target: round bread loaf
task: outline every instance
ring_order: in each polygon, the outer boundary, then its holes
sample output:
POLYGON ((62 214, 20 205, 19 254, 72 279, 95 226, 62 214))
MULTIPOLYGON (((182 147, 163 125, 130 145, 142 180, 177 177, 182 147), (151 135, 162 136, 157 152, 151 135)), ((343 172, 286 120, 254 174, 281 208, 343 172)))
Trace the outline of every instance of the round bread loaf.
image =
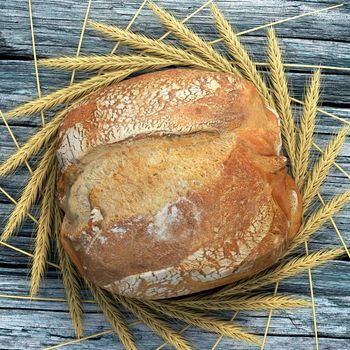
POLYGON ((300 225, 302 201, 294 180, 287 174, 286 159, 281 153, 281 139, 278 114, 264 103, 253 85, 240 77, 230 74, 189 69, 171 69, 141 75, 100 90, 94 93, 68 112, 60 128, 58 156, 60 167, 58 194, 61 207, 65 213, 61 233, 61 241, 80 273, 97 285, 110 291, 130 297, 156 299, 180 296, 216 287, 251 275, 273 264, 285 251, 300 225))

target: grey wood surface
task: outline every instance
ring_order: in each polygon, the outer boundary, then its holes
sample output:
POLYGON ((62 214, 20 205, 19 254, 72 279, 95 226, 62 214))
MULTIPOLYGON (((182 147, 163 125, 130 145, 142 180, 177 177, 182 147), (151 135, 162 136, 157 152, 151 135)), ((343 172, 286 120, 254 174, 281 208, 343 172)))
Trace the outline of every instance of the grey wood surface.
MULTIPOLYGON (((29 265, 30 261, 25 255, 0 245, 0 349, 41 349, 74 340, 70 319, 65 302, 33 301, 6 298, 5 295, 28 296, 29 265)), ((287 63, 317 64, 350 67, 350 11, 348 5, 276 26, 287 63)), ((28 2, 23 0, 2 0, 0 4, 0 109, 5 112, 19 103, 37 97, 28 11, 28 2)), ((319 340, 319 349, 346 350, 350 348, 350 261, 345 257, 313 271, 313 277, 319 340)), ((32 4, 38 57, 50 57, 75 54, 88 1, 61 0, 33 0, 32 4)), ((269 22, 336 4, 338 0, 305 1, 289 0, 243 1, 217 0, 217 4, 239 32, 269 22)), ((265 349, 315 349, 312 312, 310 308, 301 310, 273 312, 265 349)), ((350 122, 350 72, 328 69, 323 71, 322 86, 322 101, 324 109, 341 117, 350 122)), ((117 1, 107 0, 92 0, 89 18, 125 27, 140 4, 140 0, 117 1)), ((9 123, 20 145, 41 126, 40 116, 19 118, 9 123)), ((110 329, 96 305, 87 303, 84 305, 85 315, 85 336, 110 329)), ((79 343, 68 345, 66 349, 123 349, 112 332, 79 343)), ((255 334, 264 335, 267 319, 267 312, 240 312, 237 317, 237 322, 255 334)), ((43 94, 68 84, 70 74, 39 68, 40 80, 43 94)), ((180 18, 184 18, 205 2, 196 0, 156 0, 157 4, 171 11, 180 18)), ((145 8, 132 27, 138 32, 144 32, 154 37, 158 37, 165 32, 149 10, 145 8)), ((56 269, 49 268, 40 292, 41 297, 64 298, 63 288, 56 269)), ((114 44, 100 38, 91 30, 87 28, 82 47, 82 54, 108 52, 114 44)), ((199 13, 188 24, 207 39, 215 39, 216 35, 208 8, 199 13)), ((265 31, 261 30, 242 37, 256 61, 265 61, 265 31)), ((195 349, 211 349, 217 339, 217 335, 191 327, 183 335, 194 344, 195 349)), ((323 147, 331 135, 338 130, 342 123, 324 115, 318 114, 317 143, 323 147)), ((331 176, 321 191, 326 199, 350 187, 350 181, 336 169, 332 169, 331 176)), ((0 179, 0 185, 17 199, 29 174, 23 167, 7 178, 0 179)), ((155 349, 163 342, 142 324, 132 326, 139 349, 155 349)), ((35 227, 29 219, 9 243, 30 253, 33 249, 33 234, 35 227)), ((331 224, 327 224, 310 242, 310 249, 338 246, 340 242, 331 224)), ((307 273, 281 283, 280 290, 303 296, 310 296, 307 273)), ((305 82, 310 78, 310 69, 295 68, 288 71, 293 93, 297 98, 302 98, 305 82)), ((4 125, 0 121, 0 163, 16 148, 4 125)), ((346 242, 350 243, 350 204, 334 219, 346 242)), ((257 349, 244 343, 223 338, 216 349, 257 349)), ((350 142, 349 137, 337 161, 346 171, 350 172, 350 142)), ((7 198, 0 193, 0 222, 2 227, 13 206, 7 198)), ((222 317, 229 319, 231 313, 223 313, 222 317)), ((131 322, 134 318, 126 313, 127 319, 131 322)), ((126 52, 123 46, 119 52, 126 52)), ((52 113, 46 113, 48 120, 52 113)), ((174 322, 174 327, 182 326, 174 322)))

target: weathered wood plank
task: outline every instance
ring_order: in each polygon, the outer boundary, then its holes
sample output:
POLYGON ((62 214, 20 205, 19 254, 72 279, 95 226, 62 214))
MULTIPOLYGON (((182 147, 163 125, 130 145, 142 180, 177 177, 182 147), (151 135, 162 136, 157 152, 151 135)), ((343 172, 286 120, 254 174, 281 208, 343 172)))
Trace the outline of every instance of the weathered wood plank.
MULTIPOLYGON (((342 126, 346 126, 342 122, 336 121, 327 116, 319 116, 317 124, 317 133, 315 141, 319 147, 324 148, 331 138, 339 131, 342 126)), ((19 145, 23 145, 27 140, 39 130, 41 122, 40 118, 36 118, 35 120, 39 125, 39 126, 32 127, 13 124, 13 120, 9 121, 11 129, 19 145)), ((0 141, 0 146, 2 151, 0 155, 0 162, 2 162, 12 153, 17 149, 15 144, 5 125, 0 123, 0 132, 1 136, 0 141)), ((349 145, 346 141, 339 156, 340 160, 340 163, 347 163, 347 158, 349 154, 349 145)))
MULTIPOLYGON (((74 339, 68 325, 70 321, 66 313, 44 311, 46 312, 32 311, 28 317, 28 310, 11 315, 5 315, 4 320, 9 327, 2 330, 0 340, 4 349, 37 349, 64 343, 74 339), (12 321, 9 325, 7 319, 12 321), (37 320, 33 325, 33 319, 37 320)), ((271 323, 270 334, 267 339, 266 349, 289 349, 291 344, 298 349, 312 349, 315 342, 313 338, 312 329, 305 335, 275 334, 274 325, 278 323, 278 330, 284 329, 281 327, 298 329, 305 333, 305 328, 295 319, 288 315, 280 315, 276 311, 271 323)), ((84 341, 80 344, 70 345, 67 349, 113 349, 122 350, 122 347, 114 334, 110 334, 84 341)), ((145 326, 138 324, 131 327, 140 350, 154 349, 164 342, 156 336, 145 326)), ((187 339, 191 341, 195 349, 210 349, 219 336, 192 328, 183 334, 187 339)), ((348 350, 348 337, 340 338, 333 334, 328 337, 320 333, 319 339, 320 349, 337 349, 348 350)), ((94 334, 109 329, 101 314, 89 314, 85 321, 87 330, 86 335, 94 334)), ((218 349, 228 349, 232 348, 242 350, 254 349, 258 348, 242 342, 234 341, 224 337, 218 349)), ((260 333, 255 333, 261 336, 265 326, 267 318, 265 313, 253 319, 260 322, 260 333)), ((311 317, 307 321, 312 322, 311 317)), ((165 347, 169 350, 172 347, 165 347)), ((242 321, 238 317, 238 322, 242 321)))
MULTIPOLYGON (((5 60, 0 62, 0 106, 5 111, 13 107, 30 99, 33 99, 37 97, 34 67, 31 61, 13 61, 5 60)), ((331 73, 323 74, 322 81, 322 103, 326 105, 329 104, 333 106, 336 104, 340 105, 350 105, 350 93, 347 88, 350 82, 350 74, 342 74, 342 75, 331 73)), ((65 72, 49 70, 45 68, 40 68, 40 76, 43 93, 48 93, 58 88, 61 88, 67 85, 69 80, 69 73, 65 72)), ((303 95, 305 84, 308 80, 310 74, 303 72, 290 72, 288 75, 293 95, 300 99, 303 95)), ((314 64, 325 63, 322 59, 313 56, 314 64)), ((330 56, 328 63, 338 61, 338 56, 330 56)), ((254 48, 261 53, 264 48, 254 43, 254 48)), ((350 44, 344 53, 345 55, 350 49, 350 44)), ((294 49, 287 48, 287 50, 295 51, 294 49)))
MULTIPOLYGON (((33 15, 36 28, 36 38, 39 54, 44 56, 62 54, 62 52, 74 54, 77 44, 83 19, 86 11, 86 2, 63 1, 59 2, 41 0, 33 2, 33 15)), ((282 18, 293 16, 320 8, 340 3, 340 1, 325 1, 319 2, 307 1, 277 1, 269 0, 262 3, 251 0, 240 2, 239 7, 234 1, 220 0, 216 2, 227 17, 241 31, 282 18)), ((346 8, 340 8, 321 13, 279 26, 279 34, 284 37, 309 38, 333 41, 350 41, 347 35, 349 31, 350 15, 346 8)), ((0 9, 1 46, 0 55, 24 56, 28 57, 32 55, 29 27, 27 3, 19 0, 14 0, 10 2, 5 2, 0 9)), ((141 3, 141 0, 131 0, 126 3, 116 2, 108 2, 104 0, 93 0, 90 18, 100 21, 109 21, 120 26, 125 27, 141 3)), ((178 1, 160 0, 157 4, 173 12, 178 18, 183 18, 203 4, 205 1, 195 0, 183 0, 180 7, 178 1)), ((147 32, 154 36, 161 34, 162 28, 149 9, 145 8, 135 24, 137 31, 147 32)), ((198 32, 208 38, 213 38, 215 34, 209 9, 205 9, 190 21, 195 27, 198 32)), ((108 47, 95 37, 88 35, 84 42, 84 52, 86 47, 93 47, 98 52, 102 52, 108 47)), ((258 32, 253 35, 262 35, 262 32, 258 32)))
MULTIPOLYGON (((13 341, 13 336, 17 335, 18 347, 22 342, 24 333, 28 336, 33 345, 47 346, 70 340, 72 333, 68 331, 70 323, 65 303, 61 302, 28 301, 0 298, 0 310, 5 306, 11 305, 14 311, 3 315, 0 327, 0 338, 1 344, 6 344, 6 340, 13 341)), ((349 339, 349 324, 343 323, 350 311, 349 285, 347 282, 349 278, 349 270, 346 262, 332 262, 322 268, 314 269, 313 274, 315 282, 314 289, 318 314, 318 322, 320 338, 323 344, 334 344, 333 339, 349 339), (330 277, 336 274, 340 277, 336 282, 330 277), (324 293, 325 287, 328 291, 333 290, 330 294, 324 293)), ((275 337, 284 337, 285 339, 300 338, 312 344, 312 337, 313 333, 311 309, 307 308, 301 310, 275 311, 270 327, 271 343, 275 348, 275 337)), ((255 334, 262 335, 266 324, 266 312, 240 312, 237 318, 238 324, 248 328, 255 334)), ((85 324, 86 334, 93 334, 109 327, 94 304, 83 304, 86 311, 85 324)), ((27 282, 24 270, 23 277, 17 277, 10 271, 6 278, 7 283, 3 283, 4 278, 0 279, 2 294, 10 294, 27 295, 27 282)), ((303 295, 308 293, 308 284, 307 273, 281 283, 280 291, 303 295)), ((153 335, 149 334, 145 327, 138 325, 134 327, 141 349, 154 348, 157 340, 153 335)), ((62 284, 55 278, 46 280, 41 296, 59 297, 63 296, 62 284)), ((215 342, 215 335, 204 332, 199 333, 196 329, 192 328, 184 334, 197 345, 204 344, 200 341, 205 337, 208 344, 215 342)), ((226 338, 223 344, 234 346, 239 349, 248 349, 247 344, 236 342, 226 338)), ((119 346, 115 339, 107 337, 107 346, 119 346)), ((225 312, 222 317, 229 318, 230 312, 225 312)), ((84 342, 84 346, 88 346, 89 342, 84 342)), ((100 341, 96 345, 101 346, 100 341)))
MULTIPOLYGON (((0 185, 8 191, 16 198, 18 197, 28 178, 29 174, 27 167, 24 164, 23 167, 17 170, 12 174, 4 178, 0 179, 0 185)), ((340 179, 345 179, 344 175, 337 169, 333 167, 327 181, 329 185, 325 187, 325 192, 326 196, 331 194, 333 192, 338 192, 342 189, 345 190, 350 186, 350 181, 345 182, 340 179)), ((0 131, 2 135, 0 139, 0 147, 2 151, 0 155, 0 162, 4 162, 17 149, 11 137, 7 132, 4 126, 0 126, 0 131)), ((346 171, 350 174, 350 134, 337 157, 337 164, 341 166, 346 171)), ((335 127, 321 128, 318 130, 318 134, 316 140, 318 146, 324 149, 333 135, 339 130, 339 126, 333 126, 335 127)), ((35 129, 21 126, 14 126, 11 128, 16 137, 16 138, 20 145, 24 144, 28 137, 34 133, 35 129)), ((34 170, 35 168, 36 160, 41 157, 39 155, 35 157, 34 156, 30 164, 34 170)), ((311 161, 315 161, 319 155, 319 151, 315 150, 312 155, 311 161)), ((4 195, 0 195, 0 201, 10 202, 4 195)))

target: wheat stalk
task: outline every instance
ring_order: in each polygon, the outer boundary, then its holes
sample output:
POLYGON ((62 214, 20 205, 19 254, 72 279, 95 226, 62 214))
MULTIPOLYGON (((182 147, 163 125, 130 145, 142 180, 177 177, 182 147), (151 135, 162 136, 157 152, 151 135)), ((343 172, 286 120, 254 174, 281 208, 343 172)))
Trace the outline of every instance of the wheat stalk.
POLYGON ((281 52, 277 40, 274 29, 270 28, 268 31, 268 59, 270 67, 272 84, 274 89, 275 103, 276 108, 281 118, 281 125, 282 135, 287 153, 290 159, 293 173, 295 168, 296 140, 296 134, 294 120, 292 112, 290 99, 287 82, 283 65, 281 52))
POLYGON ((223 320, 205 315, 205 314, 186 308, 182 308, 175 306, 170 305, 163 302, 147 301, 143 301, 143 303, 152 309, 165 315, 177 319, 182 320, 191 325, 196 326, 203 329, 223 335, 236 339, 258 344, 260 342, 259 338, 254 335, 248 333, 243 329, 223 320))
POLYGON ((181 64, 213 71, 218 71, 217 68, 201 59, 197 56, 176 47, 162 43, 162 42, 148 38, 142 35, 138 35, 130 31, 123 30, 117 27, 103 24, 92 21, 89 21, 90 26, 112 40, 119 41, 138 50, 142 50, 146 54, 151 54, 165 59, 176 60, 181 63, 181 64))
POLYGON ((319 98, 320 90, 320 70, 316 70, 314 73, 310 83, 306 92, 305 100, 302 114, 300 120, 300 129, 298 133, 298 141, 296 145, 295 169, 294 173, 296 181, 299 187, 302 188, 308 171, 309 158, 312 145, 319 98))
POLYGON ((221 37, 228 48, 231 54, 235 59, 234 63, 240 70, 245 78, 246 78, 252 82, 258 90, 261 95, 268 104, 272 107, 274 107, 274 102, 266 84, 259 73, 254 63, 249 56, 249 55, 230 25, 224 17, 216 5, 212 3, 211 8, 212 14, 215 20, 216 26, 221 37))
POLYGON ((153 3, 149 0, 148 5, 158 18, 165 27, 181 40, 184 44, 190 48, 190 50, 196 53, 207 62, 211 65, 219 69, 224 72, 234 73, 239 74, 229 61, 212 48, 213 47, 202 39, 196 34, 192 31, 184 24, 179 21, 174 17, 170 14, 153 3))
POLYGON ((9 117, 13 117, 33 114, 50 109, 56 106, 69 103, 72 101, 85 96, 101 88, 120 81, 136 71, 135 69, 127 69, 121 72, 111 72, 91 78, 55 91, 50 94, 28 102, 15 108, 7 113, 9 117))
POLYGON ((40 191, 44 184, 49 173, 52 169, 55 161, 55 154, 56 146, 57 142, 53 142, 46 152, 44 154, 38 166, 33 173, 13 211, 10 216, 6 224, 1 237, 1 241, 7 241, 11 236, 16 229, 23 221, 36 200, 40 191))
POLYGON ((41 203, 40 217, 35 240, 35 248, 33 256, 31 279, 31 290, 30 292, 31 296, 35 296, 39 289, 40 283, 45 271, 50 245, 50 234, 53 224, 53 220, 55 197, 56 175, 57 165, 56 167, 56 161, 53 165, 43 192, 43 197, 41 203))
POLYGON ((101 56, 94 55, 96 56, 76 57, 65 57, 45 59, 38 60, 40 64, 47 67, 68 70, 112 70, 114 71, 122 69, 132 69, 143 70, 147 68, 152 69, 157 69, 172 65, 181 65, 181 62, 173 59, 165 59, 152 56, 127 55, 123 56, 108 55, 101 56))
POLYGON ((60 240, 61 216, 57 201, 54 204, 54 214, 53 231, 56 243, 56 248, 57 248, 59 264, 66 296, 71 317, 76 336, 80 339, 83 335, 83 325, 82 316, 83 312, 82 307, 82 301, 80 293, 80 289, 79 280, 75 269, 68 255, 64 249, 62 245, 60 240))
POLYGON ((153 313, 148 310, 141 302, 120 296, 115 296, 116 301, 122 304, 125 308, 131 312, 137 317, 145 324, 157 334, 170 344, 176 349, 183 350, 190 350, 191 348, 185 340, 164 321, 160 319, 153 313))
POLYGON ((282 263, 272 268, 257 274, 247 279, 236 282, 232 285, 228 285, 218 292, 207 298, 221 300, 228 297, 250 291, 276 282, 282 279, 288 278, 305 271, 325 263, 338 257, 344 253, 343 249, 338 248, 336 249, 322 250, 310 253, 307 255, 300 256, 292 259, 285 263, 282 263))
POLYGON ((118 309, 114 304, 112 299, 107 293, 107 292, 96 286, 86 279, 85 282, 89 288, 93 295, 95 300, 110 323, 113 329, 119 338, 121 342, 127 350, 137 350, 137 348, 132 335, 125 322, 121 313, 118 309))
POLYGON ((292 298, 284 295, 274 296, 256 295, 252 297, 246 296, 239 298, 227 300, 207 300, 204 298, 200 300, 177 300, 169 303, 179 306, 202 310, 220 311, 229 310, 241 311, 244 310, 256 310, 279 309, 306 307, 310 305, 308 301, 303 299, 292 298))
POLYGON ((312 214, 304 224, 303 224, 298 233, 294 238, 286 253, 286 255, 291 253, 301 244, 306 240, 315 232, 326 222, 329 220, 347 204, 350 200, 350 190, 340 195, 336 196, 329 201, 324 205, 317 211, 312 214))
POLYGON ((313 199, 317 194, 322 184, 326 178, 328 173, 336 158, 339 153, 341 148, 350 129, 350 126, 344 126, 340 131, 328 144, 325 150, 323 151, 306 180, 305 185, 302 190, 303 198, 303 207, 305 213, 310 205, 313 199))

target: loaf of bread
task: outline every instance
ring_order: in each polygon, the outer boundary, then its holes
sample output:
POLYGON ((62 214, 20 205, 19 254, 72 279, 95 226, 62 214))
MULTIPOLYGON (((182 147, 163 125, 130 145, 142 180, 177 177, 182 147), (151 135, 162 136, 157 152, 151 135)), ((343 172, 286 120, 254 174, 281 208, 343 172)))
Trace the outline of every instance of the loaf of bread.
POLYGON ((60 143, 57 154, 60 166, 58 197, 65 214, 61 231, 62 244, 81 274, 97 285, 111 292, 137 298, 159 299, 184 295, 220 286, 251 275, 273 264, 285 251, 300 225, 302 201, 294 180, 287 174, 286 159, 281 153, 281 138, 278 114, 265 105, 254 86, 243 78, 230 74, 189 69, 171 69, 141 75, 100 90, 86 98, 66 115, 59 132, 60 143))

